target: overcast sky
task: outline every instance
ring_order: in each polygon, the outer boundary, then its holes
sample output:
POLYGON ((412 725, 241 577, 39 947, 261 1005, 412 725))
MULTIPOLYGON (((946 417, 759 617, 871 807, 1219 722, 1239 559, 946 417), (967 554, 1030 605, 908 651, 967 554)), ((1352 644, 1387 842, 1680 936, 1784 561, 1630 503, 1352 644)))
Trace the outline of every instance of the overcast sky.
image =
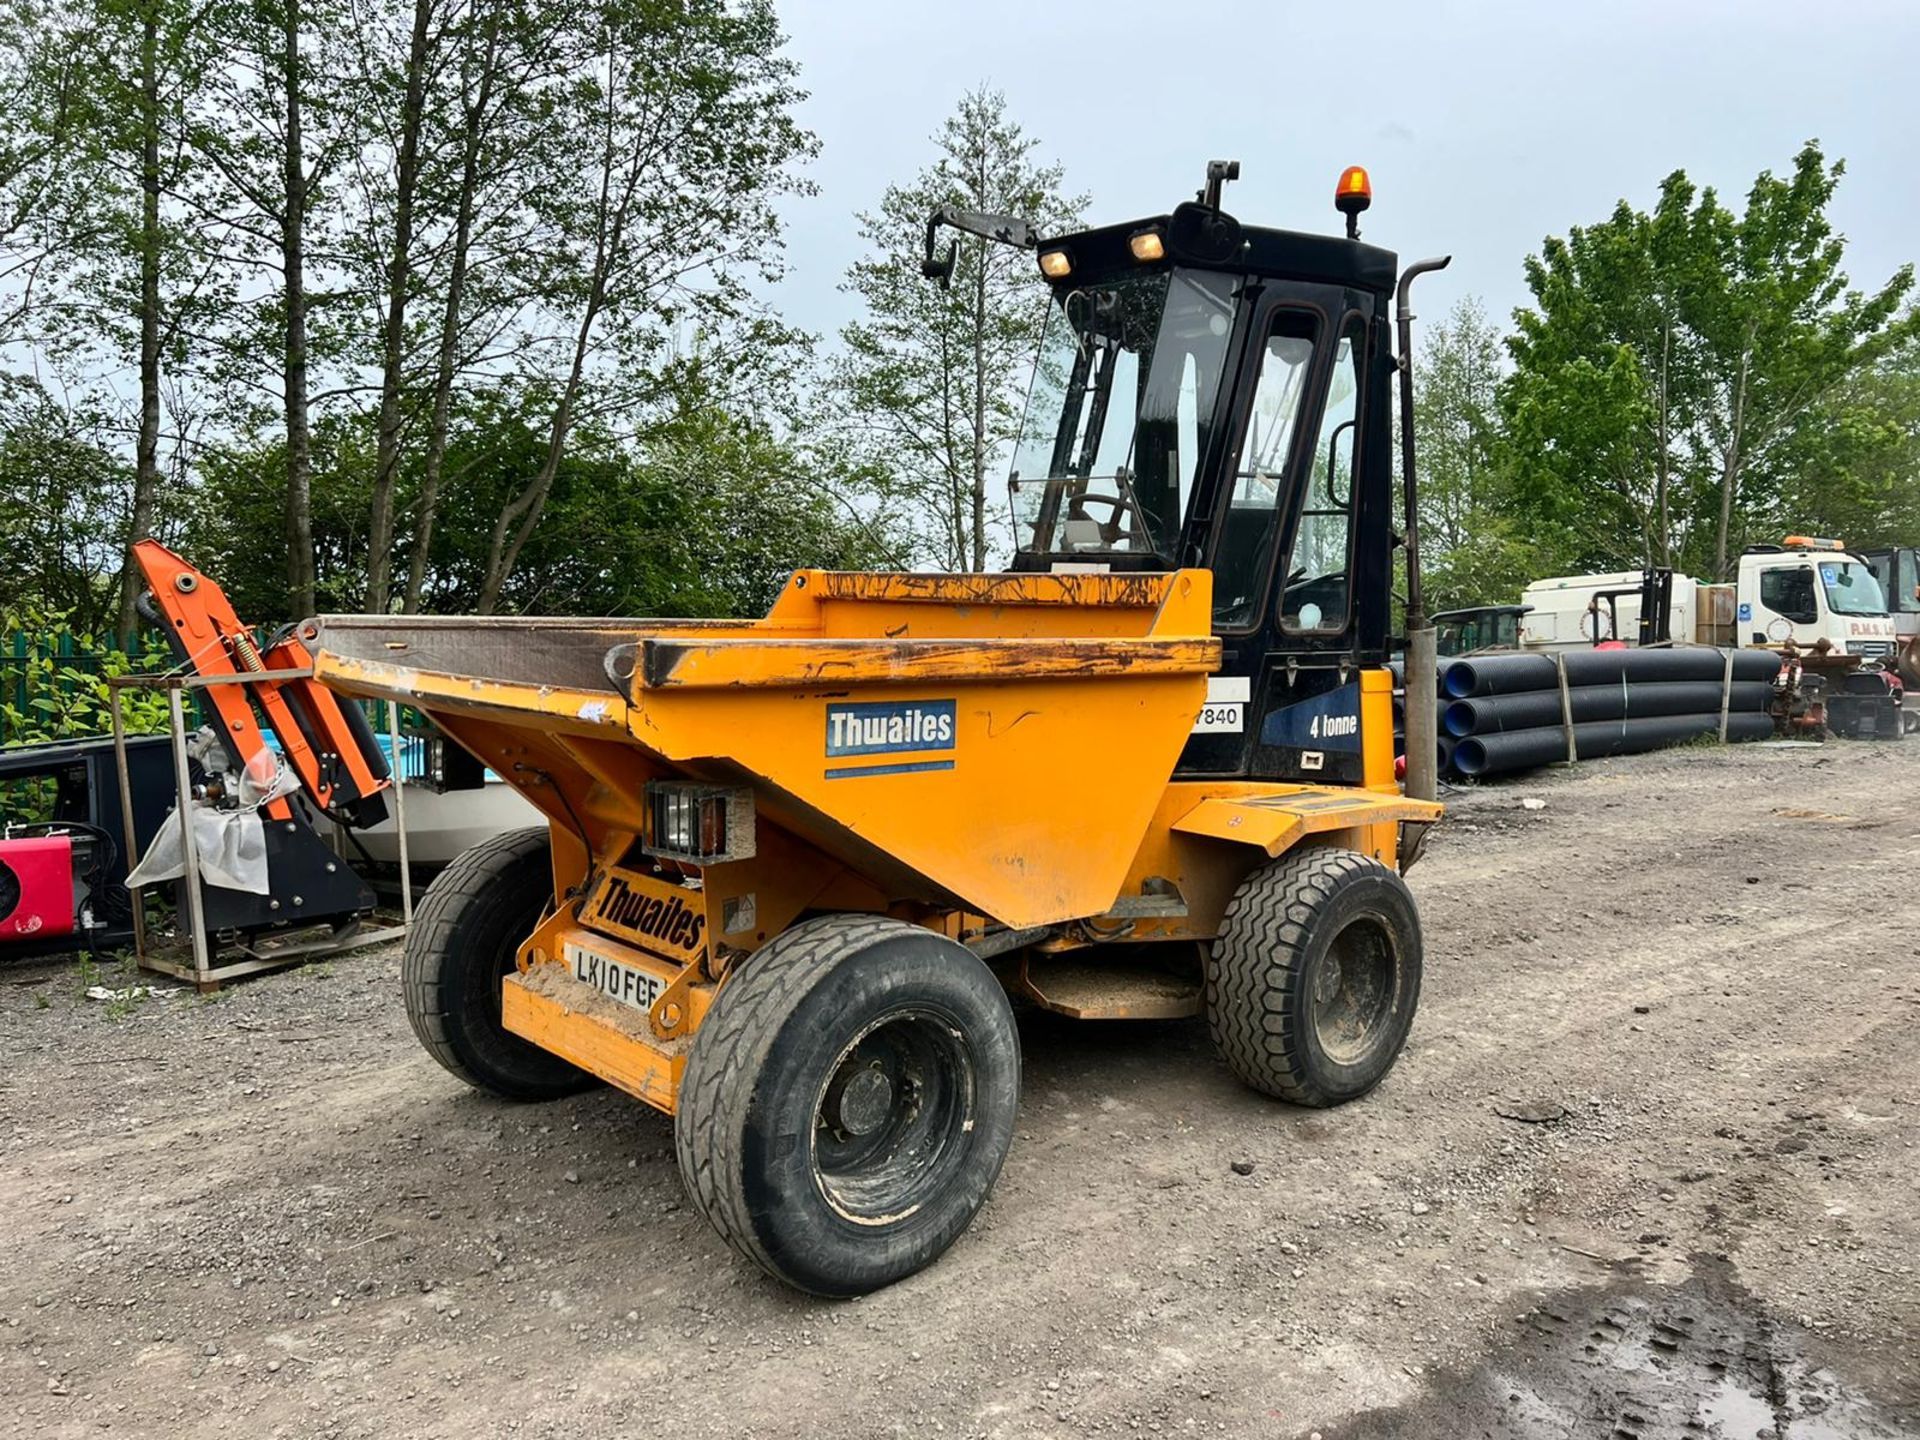
POLYGON ((1228 190, 1228 208, 1245 222, 1333 231, 1332 187, 1345 164, 1369 166, 1376 196, 1363 233, 1406 259, 1451 252, 1453 269, 1426 282, 1420 313, 1437 317, 1462 293, 1479 294, 1498 323, 1526 298, 1520 264, 1545 235, 1604 218, 1621 196, 1645 208, 1675 167, 1737 201, 1763 167, 1785 174, 1802 141, 1815 137, 1848 168, 1831 214, 1848 240, 1848 270, 1855 286, 1877 285, 1920 251, 1920 0, 1618 0, 1614 3, 1320 0, 1312 5, 1271 0, 779 0, 809 100, 802 114, 823 144, 811 174, 821 193, 788 207, 790 274, 776 300, 789 322, 830 332, 854 312, 838 281, 859 250, 852 214, 931 161, 931 137, 964 90, 983 82, 1005 91, 1013 114, 1091 203, 1097 224, 1166 211, 1198 187, 1208 158, 1239 158, 1244 178, 1228 190))

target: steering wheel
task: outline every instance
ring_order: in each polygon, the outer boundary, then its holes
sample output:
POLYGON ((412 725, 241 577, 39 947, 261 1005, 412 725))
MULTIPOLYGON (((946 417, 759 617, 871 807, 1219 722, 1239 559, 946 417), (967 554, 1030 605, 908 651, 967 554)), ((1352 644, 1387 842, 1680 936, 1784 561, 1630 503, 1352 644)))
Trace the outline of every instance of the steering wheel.
POLYGON ((1137 535, 1134 523, 1138 513, 1132 501, 1126 497, 1094 492, 1079 492, 1068 497, 1068 519, 1094 519, 1085 513, 1084 506, 1089 503, 1110 506, 1109 518, 1105 521, 1093 521, 1099 526, 1101 541, 1104 546, 1114 546, 1125 540, 1128 548, 1133 548, 1137 535))

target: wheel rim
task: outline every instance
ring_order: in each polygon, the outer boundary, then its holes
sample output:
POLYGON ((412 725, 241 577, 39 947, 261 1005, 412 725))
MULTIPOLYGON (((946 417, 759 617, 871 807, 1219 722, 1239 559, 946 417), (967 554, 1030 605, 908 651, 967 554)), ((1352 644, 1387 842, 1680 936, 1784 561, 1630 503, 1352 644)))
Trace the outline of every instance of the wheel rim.
POLYGON ((1393 943, 1384 926, 1369 920, 1360 920, 1346 926, 1334 938, 1314 977, 1313 1026, 1321 1049, 1338 1064, 1357 1064, 1377 1042, 1392 1012, 1396 969, 1393 943))
POLYGON ((904 1011, 878 1019, 840 1053, 819 1095, 813 1132, 815 1177, 832 1209, 855 1223, 873 1225, 897 1222, 913 1214, 963 1166, 975 1108, 974 1066, 971 1051, 957 1026, 943 1017, 924 1011, 904 1011))

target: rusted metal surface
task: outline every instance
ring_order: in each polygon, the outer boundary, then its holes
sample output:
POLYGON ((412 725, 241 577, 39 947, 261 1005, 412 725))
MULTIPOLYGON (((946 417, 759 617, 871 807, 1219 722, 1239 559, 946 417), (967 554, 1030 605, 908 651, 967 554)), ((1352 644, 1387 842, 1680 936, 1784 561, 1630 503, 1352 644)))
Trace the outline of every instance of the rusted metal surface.
POLYGON ((502 1023, 507 1030, 593 1074, 663 1112, 672 1114, 686 1059, 686 1040, 660 1040, 651 1034, 645 1016, 606 998, 571 976, 560 965, 550 964, 507 977, 502 983, 502 1023))
POLYGON ((1008 681, 1069 676, 1100 677, 1134 674, 1209 674, 1219 666, 1220 644, 1216 639, 1027 639, 1002 641, 892 640, 774 640, 754 638, 701 641, 648 640, 642 646, 639 677, 643 687, 790 688, 824 684, 929 683, 969 680, 1008 681))
POLYGON ((1042 1007, 1076 1019, 1141 1020, 1182 1019, 1201 1013, 1202 992, 1197 963, 1186 974, 1155 966, 1139 948, 1125 958, 1096 961, 1080 956, 1049 956, 1030 953, 1022 958, 1016 979, 1019 990, 1042 1007))
POLYGON ((1443 809, 1436 803, 1360 790, 1307 787, 1291 787, 1263 795, 1205 799, 1170 827, 1177 833, 1252 845, 1275 857, 1308 835, 1370 827, 1437 821, 1443 809))
POLYGON ((1173 575, 1162 573, 1118 574, 975 574, 957 575, 809 572, 801 589, 811 588, 820 599, 981 606, 1032 606, 1041 605, 1153 609, 1164 603, 1173 575))

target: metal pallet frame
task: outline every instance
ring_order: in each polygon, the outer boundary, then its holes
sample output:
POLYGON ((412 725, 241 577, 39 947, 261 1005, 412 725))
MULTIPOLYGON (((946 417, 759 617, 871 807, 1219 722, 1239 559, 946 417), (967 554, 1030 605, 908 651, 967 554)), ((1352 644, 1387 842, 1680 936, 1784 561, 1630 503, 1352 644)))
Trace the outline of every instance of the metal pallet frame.
MULTIPOLYGON (((120 781, 123 830, 130 873, 140 862, 135 832, 121 693, 130 689, 167 691, 176 788, 175 814, 180 827, 185 872, 180 882, 186 891, 194 962, 189 966, 155 953, 148 942, 143 887, 130 887, 136 962, 141 969, 192 982, 201 993, 216 991, 224 982, 305 962, 316 956, 336 955, 403 937, 412 928, 413 898, 405 817, 404 780, 396 768, 392 787, 401 879, 403 924, 303 941, 272 941, 239 947, 248 958, 216 966, 206 932, 199 863, 192 836, 191 799, 183 692, 223 684, 255 684, 263 677, 249 673, 209 676, 177 674, 110 676, 108 686, 116 765, 120 781)), ((399 705, 390 699, 386 705, 389 738, 397 768, 399 751, 399 705)), ((312 669, 273 670, 272 680, 312 679, 312 669)))

